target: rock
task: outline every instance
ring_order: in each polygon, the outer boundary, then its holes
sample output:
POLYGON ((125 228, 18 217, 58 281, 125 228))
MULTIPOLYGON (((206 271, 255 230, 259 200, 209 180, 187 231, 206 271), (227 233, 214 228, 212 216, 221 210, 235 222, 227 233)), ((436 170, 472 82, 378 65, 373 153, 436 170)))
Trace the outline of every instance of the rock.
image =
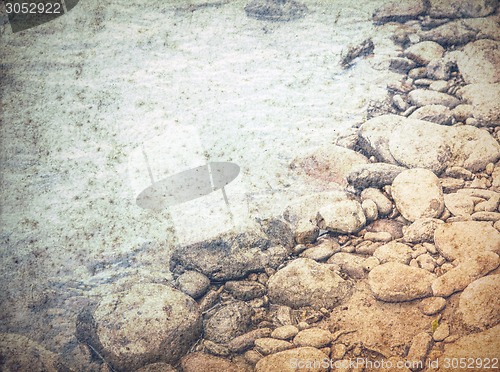
POLYGON ((436 42, 445 47, 453 45, 463 45, 473 41, 478 33, 478 31, 466 26, 462 19, 454 21, 448 22, 443 25, 424 31, 419 32, 420 37, 424 40, 436 42))
POLYGON ((176 372, 176 369, 169 364, 160 362, 157 363, 149 364, 136 370, 135 372, 176 372))
POLYGON ((401 111, 406 111, 408 108, 408 104, 404 98, 401 95, 397 94, 393 96, 392 101, 393 101, 393 105, 401 111))
POLYGON ((398 1, 394 1, 387 4, 376 10, 373 16, 373 21, 383 23, 392 21, 403 22, 406 20, 413 19, 424 13, 425 9, 424 2, 421 0, 409 0, 404 2, 398 1))
POLYGON ((446 304, 446 300, 444 298, 440 297, 429 297, 421 300, 419 304, 419 308, 422 313, 426 315, 432 315, 436 314, 445 308, 446 304))
POLYGON ((421 65, 426 65, 432 60, 441 58, 444 53, 444 48, 437 43, 430 41, 424 41, 413 45, 406 49, 404 53, 406 56, 421 65))
POLYGON ((367 232, 363 235, 365 240, 369 240, 375 242, 379 242, 386 243, 392 240, 393 239, 392 235, 388 232, 387 232, 381 231, 383 232, 367 232))
POLYGON ((366 227, 367 232, 389 232, 393 239, 398 239, 403 237, 403 233, 402 230, 403 226, 400 222, 388 219, 381 219, 374 222, 366 227))
POLYGON ((364 156, 352 150, 334 145, 329 145, 316 150, 313 154, 303 157, 296 158, 290 165, 290 169, 298 169, 302 171, 307 175, 323 181, 336 183, 346 187, 347 183, 347 178, 352 168, 356 165, 369 163, 368 159, 364 156))
POLYGON ((400 263, 393 262, 389 262, 373 268, 368 275, 368 282, 375 297, 379 300, 389 302, 396 302, 409 301, 420 298, 426 297, 432 294, 431 284, 435 278, 434 275, 425 270, 408 266, 400 263))
POLYGON ((299 331, 299 329, 293 325, 287 325, 276 328, 271 334, 271 337, 278 339, 285 340, 291 339, 297 335, 299 331))
POLYGON ((341 233, 354 233, 359 231, 366 224, 366 218, 360 203, 354 200, 345 200, 323 206, 319 209, 317 217, 317 223, 320 228, 324 230, 341 233))
POLYGON ((366 217, 367 222, 368 221, 373 221, 377 219, 378 217, 378 210, 377 206, 374 201, 370 199, 367 199, 362 201, 361 206, 366 217))
POLYGON ((305 250, 300 256, 301 257, 311 259, 317 261, 325 261, 335 253, 340 251, 340 245, 336 242, 332 240, 329 240, 315 247, 310 248, 305 250))
POLYGON ((201 365, 204 372, 218 372, 222 371, 233 372, 243 372, 243 369, 238 366, 230 361, 219 357, 204 353, 200 352, 195 352, 185 356, 181 362, 182 372, 195 372, 200 371, 201 365))
POLYGON ((441 177, 440 179, 440 183, 443 190, 443 192, 448 193, 457 191, 459 189, 463 188, 465 184, 465 181, 461 179, 454 178, 448 177, 441 177))
POLYGON ((329 331, 315 327, 314 327, 300 331, 295 337, 293 343, 297 346, 301 347, 305 346, 309 346, 317 348, 321 348, 326 346, 330 344, 332 340, 332 335, 329 331))
POLYGON ((449 336, 450 332, 449 325, 446 323, 441 323, 434 332, 432 336, 433 340, 437 342, 440 342, 444 340, 449 336))
POLYGON ((293 348, 293 344, 289 342, 283 340, 279 340, 272 338, 262 338, 255 340, 255 350, 264 355, 275 354, 279 352, 293 348))
POLYGON ((460 296, 458 311, 462 314, 462 319, 466 326, 475 330, 485 330, 494 326, 500 323, 500 313, 498 310, 500 307, 500 298, 498 294, 500 290, 500 274, 495 275, 488 275, 474 281, 466 287, 460 296))
POLYGON ((389 70, 393 71, 394 72, 404 74, 413 69, 416 65, 416 63, 412 60, 408 58, 396 57, 392 57, 389 61, 389 70))
POLYGON ((435 218, 440 216, 444 209, 444 201, 442 191, 439 183, 439 179, 429 170, 416 168, 402 172, 394 181, 392 187, 392 194, 397 208, 407 220, 412 221, 426 217, 435 218))
POLYGON ((327 262, 329 264, 333 264, 338 266, 342 272, 346 274, 350 277, 356 279, 360 279, 366 277, 363 267, 364 257, 357 255, 343 252, 339 252, 330 258, 327 262))
POLYGON ((495 222, 500 220, 500 213, 494 212, 487 212, 483 211, 481 212, 476 212, 471 215, 472 220, 477 221, 490 221, 495 222))
POLYGON ((80 342, 91 345, 97 351, 117 370, 133 370, 154 362, 176 363, 190 348, 201 335, 201 315, 197 304, 192 298, 173 288, 159 284, 136 284, 127 291, 105 295, 97 306, 85 308, 78 316, 76 330, 77 337, 80 342))
POLYGON ((235 353, 239 353, 254 346, 254 343, 256 339, 268 337, 271 335, 271 328, 259 328, 236 337, 228 343, 228 347, 230 351, 235 353))
POLYGON ((450 261, 456 260, 461 261, 466 261, 478 254, 490 251, 500 254, 500 233, 487 222, 466 221, 449 223, 441 225, 435 230, 434 239, 436 247, 440 254, 450 261))
POLYGON ((427 105, 419 108, 410 115, 409 118, 423 120, 433 122, 442 125, 452 125, 453 116, 451 111, 448 107, 441 105, 427 105))
POLYGON ((252 322, 251 318, 254 312, 252 308, 244 302, 240 301, 235 301, 237 302, 230 303, 222 307, 217 311, 205 322, 204 331, 204 335, 206 339, 219 343, 227 343, 233 339, 247 332, 252 322))
POLYGON ((227 291, 237 299, 247 301, 255 298, 260 297, 266 293, 266 289, 264 285, 254 281, 228 281, 225 285, 225 290, 227 291))
POLYGON ((41 371, 52 372, 71 371, 68 367, 64 366, 60 357, 56 354, 46 349, 38 343, 24 336, 13 333, 0 333, 0 364, 2 371, 41 371))
POLYGON ((439 296, 446 297, 465 288, 472 282, 482 277, 500 265, 500 258, 496 253, 490 252, 477 253, 477 254, 466 261, 461 262, 454 268, 434 280, 432 284, 432 289, 434 296, 439 296))
POLYGON ((453 166, 448 168, 447 168, 444 173, 445 176, 460 178, 464 180, 470 180, 475 176, 470 171, 462 167, 457 166, 453 166))
POLYGON ((194 271, 187 271, 180 275, 177 280, 178 289, 195 299, 200 297, 205 294, 208 289, 210 284, 210 280, 204 275, 198 272, 194 271))
POLYGON ((273 246, 270 238, 261 232, 252 231, 243 233, 227 233, 206 241, 179 247, 174 250, 170 262, 170 268, 172 272, 187 269, 201 272, 213 280, 226 280, 243 278, 251 272, 261 271, 266 267, 276 267, 283 262, 288 255, 288 250, 280 245, 273 246))
POLYGON ((375 188, 365 188, 361 193, 361 200, 372 200, 376 204, 379 215, 384 216, 390 214, 392 211, 393 206, 391 201, 379 190, 375 188))
POLYGON ((500 41, 495 41, 486 39, 482 39, 468 44, 464 47, 462 52, 454 54, 455 60, 461 74, 467 84, 482 83, 491 84, 500 82, 500 41))
POLYGON ((339 343, 332 346, 331 355, 332 360, 339 360, 343 358, 347 352, 347 347, 343 344, 339 343))
POLYGON ((247 16, 260 20, 275 21, 289 21, 301 18, 305 16, 308 10, 306 6, 296 1, 292 0, 272 1, 274 0, 253 0, 244 7, 247 16))
MULTIPOLYGON (((468 119, 472 117, 474 113, 474 107, 470 104, 459 104, 459 105, 455 107, 452 111, 454 117, 456 122, 464 122, 468 119)), ((460 90, 456 93, 460 93, 461 91, 460 90)))
POLYGON ((457 0, 452 2, 445 0, 430 0, 429 3, 428 15, 435 18, 463 18, 484 17, 494 12, 499 1, 477 0, 457 0))
POLYGON ((377 258, 380 262, 382 264, 389 262, 396 262, 408 265, 411 259, 412 249, 408 246, 402 243, 396 242, 391 242, 376 249, 373 256, 377 258))
POLYGON ((495 163, 500 157, 500 145, 487 131, 466 125, 455 127, 450 127, 451 131, 450 143, 454 143, 453 156, 453 165, 459 165, 471 171, 480 171, 484 169, 489 162, 495 163))
POLYGON ((434 272, 436 265, 436 261, 432 256, 427 253, 420 255, 416 258, 416 260, 420 268, 424 269, 430 272, 434 272))
POLYGON ((408 97, 412 105, 419 107, 431 105, 439 105, 444 106, 451 109, 457 106, 460 102, 457 98, 448 94, 434 91, 426 89, 414 89, 409 93, 408 97))
POLYGON ((406 168, 392 164, 380 163, 370 163, 370 164, 354 166, 347 177, 349 184, 359 189, 363 189, 372 187, 377 189, 386 185, 390 185, 398 174, 405 170, 406 168))
MULTIPOLYGON (((429 86, 429 89, 439 92, 447 92, 449 88, 449 84, 448 81, 442 80, 435 80, 437 81, 433 81, 429 86)), ((454 114, 455 113, 450 111, 450 115, 451 113, 453 115, 452 120, 454 117, 456 121, 456 119, 454 114)), ((456 107, 461 106, 459 105, 455 107, 454 109, 455 111, 456 107)))
POLYGON ((434 237, 434 232, 437 227, 441 224, 443 224, 443 221, 438 219, 432 218, 421 218, 414 221, 411 225, 403 227, 404 239, 406 242, 413 243, 432 242, 434 237))
POLYGON ((329 363, 324 363, 325 359, 327 356, 316 348, 308 347, 300 347, 293 349, 284 351, 264 357, 256 364, 255 372, 293 372, 306 367, 309 372, 324 372, 328 371, 329 363))
POLYGON ((319 229, 316 224, 306 219, 298 221, 295 229, 294 236, 295 241, 299 244, 311 244, 315 242, 319 235, 319 229))
POLYGON ((464 101, 471 103, 473 116, 483 124, 492 125, 500 125, 500 83, 496 83, 494 84, 470 84, 461 88, 457 93, 464 101))
POLYGON ((351 292, 351 283, 345 280, 330 270, 325 265, 319 264, 312 260, 304 258, 300 258, 293 261, 284 268, 280 270, 269 279, 268 286, 268 293, 270 298, 273 303, 289 306, 293 308, 297 308, 308 306, 318 309, 323 307, 328 308, 332 308, 341 303, 349 297, 351 292))
POLYGON ((407 355, 406 360, 411 363, 418 362, 423 364, 431 347, 432 343, 432 339, 430 335, 425 332, 421 332, 414 337, 407 355))

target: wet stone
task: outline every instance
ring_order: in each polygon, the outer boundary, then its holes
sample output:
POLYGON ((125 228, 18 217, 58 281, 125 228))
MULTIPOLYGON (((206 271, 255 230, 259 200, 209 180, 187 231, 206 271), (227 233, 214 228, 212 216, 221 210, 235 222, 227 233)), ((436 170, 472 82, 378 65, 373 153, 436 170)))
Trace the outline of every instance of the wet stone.
POLYGON ((180 275, 177 280, 178 289, 195 299, 197 299, 206 293, 210 284, 210 281, 205 275, 195 271, 187 271, 180 275))
POLYGON ((446 304, 446 300, 444 298, 440 297, 427 297, 429 298, 424 298, 419 304, 419 308, 422 313, 426 315, 432 315, 436 314, 445 308, 446 304))
POLYGON ((322 328, 314 327, 300 331, 294 338, 293 343, 299 347, 304 346, 309 346, 313 347, 318 348, 324 347, 330 344, 332 340, 332 335, 329 331, 321 329, 322 328))
POLYGON ((286 340, 290 339, 296 336, 299 331, 299 330, 296 326, 292 325, 287 325, 276 328, 271 334, 271 338, 272 337, 277 339, 286 340))
POLYGON ((266 290, 265 286, 257 282, 253 281, 228 281, 225 285, 225 290, 232 294, 235 298, 240 300, 247 301, 261 296, 265 294, 266 290))
POLYGON ((247 332, 252 323, 252 317, 254 310, 244 302, 238 301, 224 306, 218 310, 205 322, 204 333, 206 339, 219 343, 227 343, 233 339, 247 332))

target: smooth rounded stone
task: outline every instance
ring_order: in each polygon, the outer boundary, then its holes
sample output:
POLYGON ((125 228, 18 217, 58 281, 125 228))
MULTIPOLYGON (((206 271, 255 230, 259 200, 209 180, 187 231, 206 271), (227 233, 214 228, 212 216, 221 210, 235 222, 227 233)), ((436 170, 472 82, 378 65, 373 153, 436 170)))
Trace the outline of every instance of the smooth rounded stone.
POLYGON ((256 365, 255 372, 295 372, 298 370, 300 361, 300 368, 307 368, 307 372, 327 372, 329 364, 324 362, 327 357, 324 353, 317 349, 312 347, 299 347, 267 356, 261 359, 256 365))
MULTIPOLYGON (((449 85, 447 81, 443 80, 437 80, 430 84, 429 89, 439 92, 447 92, 449 87, 449 85)), ((452 115, 456 120, 456 118, 453 111, 452 113, 450 110, 450 115, 452 115)), ((459 104, 457 107, 460 106, 459 104)))
POLYGON ((300 347, 307 346, 318 348, 324 347, 330 344, 332 340, 332 334, 327 330, 315 327, 314 327, 300 331, 294 338, 293 342, 295 345, 300 347))
POLYGON ((448 168, 447 168, 444 173, 445 176, 451 177, 460 178, 464 180, 470 180, 474 177, 473 173, 466 169, 462 167, 458 166, 453 166, 448 168))
POLYGON ((252 315, 254 314, 254 310, 244 302, 238 301, 226 305, 217 310, 209 319, 205 321, 204 328, 204 335, 206 339, 219 343, 228 343, 233 339, 247 332, 252 323, 252 315))
POLYGON ((378 258, 372 256, 365 259, 362 263, 362 267, 366 272, 370 272, 373 268, 381 264, 378 258))
POLYGON ((390 214, 392 211, 393 206, 391 201, 378 189, 374 188, 365 188, 361 193, 361 200, 372 200, 376 204, 379 216, 384 216, 390 214))
POLYGON ((0 351, 1 359, 0 364, 2 371, 45 371, 49 372, 70 371, 62 362, 61 358, 56 354, 48 350, 38 343, 22 335, 13 333, 0 333, 0 351))
POLYGON ((301 156, 293 160, 289 168, 296 169, 306 174, 306 175, 328 183, 333 182, 347 187, 347 177, 355 165, 370 163, 368 159, 358 152, 336 145, 329 145, 320 148, 309 155, 305 156, 301 156))
POLYGON ((161 362, 150 364, 149 364, 136 370, 135 372, 176 372, 177 370, 169 364, 161 362))
POLYGON ((427 253, 427 248, 420 244, 418 244, 413 247, 412 258, 416 258, 423 254, 427 253))
POLYGON ((366 232, 364 235, 364 239, 369 240, 375 242, 379 242, 386 243, 392 240, 393 239, 392 235, 388 232, 381 231, 383 232, 366 232))
POLYGON ((500 42, 486 39, 482 39, 468 44, 463 48, 463 51, 455 54, 456 63, 465 82, 469 84, 482 83, 496 83, 500 82, 500 42))
POLYGON ((495 222, 500 220, 500 213, 496 212, 476 212, 471 215, 472 220, 477 221, 490 221, 495 222))
POLYGON ((478 364, 479 370, 483 365, 487 357, 490 361, 494 358, 498 358, 498 350, 500 350, 500 325, 498 325, 482 332, 474 333, 464 336, 452 343, 446 343, 444 346, 444 352, 440 357, 440 361, 444 361, 447 358, 460 360, 460 358, 466 359, 471 357, 483 363, 483 364, 478 364))
POLYGON ((440 342, 444 340, 450 335, 450 331, 448 323, 441 323, 434 332, 432 336, 433 340, 436 342, 440 342))
MULTIPOLYGON (((455 127, 444 127, 451 129, 451 136, 450 141, 455 147, 453 151, 454 161, 455 165, 460 165, 471 171, 475 172, 484 170, 487 164, 491 162, 495 162, 500 159, 500 145, 487 131, 467 125, 463 125, 455 127)), ((484 179, 476 178, 476 180, 488 180, 484 179)))
POLYGON ((432 315, 436 314, 445 308, 446 304, 446 300, 444 298, 440 297, 429 297, 421 300, 419 304, 419 309, 423 314, 431 316, 432 315))
POLYGON ((260 297, 266 293, 266 289, 264 285, 254 281, 228 281, 225 285, 225 290, 227 291, 237 299, 247 301, 255 298, 260 297))
POLYGON ((259 328, 236 337, 231 340, 227 345, 230 351, 235 353, 239 353, 250 348, 254 346, 255 339, 269 337, 271 334, 271 328, 259 328))
POLYGON ((403 237, 403 224, 397 221, 390 219, 379 219, 366 227, 366 231, 371 232, 386 232, 390 233, 393 239, 398 239, 403 237))
POLYGON ((482 123, 498 125, 500 121, 500 83, 489 84, 485 83, 480 83, 476 84, 470 84, 460 88, 457 93, 462 99, 471 104, 474 118, 478 120, 482 123))
POLYGON ((417 119, 433 122, 442 125, 451 125, 453 120, 452 111, 448 107, 441 105, 436 104, 434 105, 429 105, 423 106, 414 111, 408 118, 417 119))
POLYGON ((499 266, 500 262, 499 256, 495 253, 487 251, 479 253, 465 261, 461 262, 454 268, 434 280, 432 286, 433 296, 439 296, 446 297, 465 288, 472 282, 482 277, 499 266))
POLYGON ((462 319, 468 328, 483 330, 490 328, 500 323, 500 313, 498 310, 500 307, 500 296, 497 295, 500 291, 500 274, 488 275, 473 282, 466 287, 460 296, 458 311, 462 314, 462 319))
POLYGON ((273 303, 288 306, 295 309, 306 306, 310 306, 317 309, 324 307, 327 308, 333 308, 347 299, 351 295, 352 284, 331 271, 326 265, 320 264, 310 259, 300 258, 293 261, 274 275, 270 277, 268 284, 268 293, 270 298, 273 303))
POLYGON ((187 271, 178 277, 177 281, 178 289, 195 299, 197 299, 205 294, 208 289, 210 285, 210 280, 204 274, 194 271, 187 271))
POLYGON ((374 201, 370 199, 367 199, 362 201, 361 206, 366 217, 367 222, 368 221, 373 221, 377 219, 378 217, 378 210, 377 206, 374 201))
POLYGON ((439 105, 444 106, 451 109, 460 104, 460 100, 455 97, 448 94, 426 89, 413 89, 408 95, 409 100, 412 105, 419 107, 431 105, 439 105))
POLYGON ((442 220, 433 218, 419 218, 414 221, 411 225, 403 227, 404 240, 409 243, 414 243, 433 242, 434 237, 434 233, 436 229, 439 225, 444 223, 442 220))
POLYGON ((244 357, 247 362, 253 366, 255 366, 256 363, 264 357, 259 353, 256 351, 252 349, 253 350, 249 350, 244 353, 244 357))
POLYGON ((315 242, 319 235, 319 229, 317 225, 309 220, 304 219, 299 221, 298 221, 297 225, 295 229, 294 236, 295 241, 299 244, 311 244, 315 242))
POLYGON ((467 18, 484 17, 494 12, 497 4, 497 1, 481 0, 457 0, 453 1, 437 0, 429 0, 429 7, 427 11, 428 15, 435 18, 467 18))
POLYGON ((409 347, 408 353, 405 360, 409 362, 417 362, 424 363, 432 345, 432 337, 426 332, 421 332, 413 337, 410 348, 409 347))
POLYGON ((273 21, 289 21, 302 18, 306 15, 308 10, 306 5, 305 5, 293 0, 252 0, 244 7, 247 16, 260 20, 273 21))
POLYGON ((427 71, 426 67, 418 67, 413 69, 408 72, 408 77, 415 80, 425 78, 427 77, 427 71))
POLYGON ((403 22, 409 19, 416 19, 417 17, 425 12, 425 6, 423 0, 408 0, 403 2, 399 1, 393 1, 389 3, 385 4, 374 12, 373 17, 373 21, 383 23, 392 21, 403 22))
POLYGON ((306 249, 303 253, 302 252, 299 257, 311 259, 317 261, 324 261, 331 257, 335 253, 340 251, 340 245, 336 244, 322 244, 318 246, 306 249))
POLYGON ((376 249, 373 256, 377 258, 380 262, 382 264, 389 262, 396 262, 408 265, 411 259, 412 249, 408 246, 402 243, 396 242, 391 242, 376 249))
POLYGON ((95 308, 89 307, 82 310, 77 319, 76 333, 79 341, 90 345, 98 352, 117 370, 133 370, 154 362, 176 363, 190 348, 195 341, 200 337, 202 329, 201 316, 198 306, 192 298, 173 288, 159 284, 136 284, 127 291, 105 295, 95 308))
POLYGON ((348 275, 350 277, 356 279, 361 279, 366 277, 363 267, 364 257, 359 255, 343 252, 339 252, 332 256, 326 263, 331 264, 338 265, 341 271, 348 275))
POLYGON ((416 168, 405 171, 396 177, 392 185, 392 196, 398 209, 405 219, 413 222, 418 219, 427 217, 436 218, 440 216, 444 209, 444 199, 439 180, 433 172, 425 169, 416 168))
POLYGON ((200 352, 194 352, 183 357, 181 363, 181 367, 183 372, 198 372, 201 370, 208 372, 218 372, 222 371, 235 372, 243 372, 243 369, 238 366, 230 361, 226 359, 212 355, 200 352))
POLYGON ((412 267, 396 262, 389 262, 373 268, 368 275, 368 283, 375 297, 379 300, 389 302, 398 302, 409 301, 420 298, 426 297, 432 295, 431 284, 435 278, 435 275, 423 269, 412 267))
POLYGON ((482 202, 477 203, 474 207, 474 211, 477 212, 481 211, 490 212, 497 212, 500 201, 500 194, 497 193, 496 195, 492 196, 487 200, 482 202))
POLYGON ((401 111, 406 111, 408 108, 408 104, 404 98, 400 95, 396 94, 395 96, 394 94, 392 101, 394 106, 400 110, 401 111))
POLYGON ((461 261, 467 261, 472 257, 479 253, 491 251, 500 254, 500 233, 487 222, 468 221, 448 223, 439 226, 435 231, 434 238, 435 245, 440 254, 450 261, 456 260, 461 261))
POLYGON ((422 65, 427 65, 431 60, 441 58, 445 51, 443 47, 437 43, 432 41, 424 41, 413 45, 406 49, 404 53, 407 57, 422 65))
POLYGON ((349 184, 358 189, 374 188, 376 189, 391 184, 396 176, 407 168, 396 165, 383 163, 371 163, 369 164, 354 166, 347 177, 349 184))
POLYGON ((431 86, 429 85, 435 80, 424 78, 420 78, 422 79, 417 79, 412 83, 416 86, 427 87, 431 86))
POLYGON ((255 341, 255 350, 264 355, 274 354, 279 352, 293 348, 294 346, 293 344, 287 341, 270 338, 261 338, 256 340, 255 341))
POLYGON ((366 255, 372 255, 377 248, 383 244, 379 242, 372 242, 367 240, 362 242, 355 247, 355 252, 359 254, 366 255))
POLYGON ((424 269, 430 272, 434 272, 434 270, 436 266, 436 262, 434 258, 430 255, 429 256, 428 252, 417 257, 416 260, 418 263, 420 268, 424 269))
POLYGON ((456 191, 459 189, 463 188, 465 184, 465 181, 461 179, 446 177, 444 177, 440 178, 440 183, 444 193, 451 193, 456 191))
POLYGON ((400 57, 392 57, 389 61, 389 70, 395 72, 404 74, 405 73, 412 69, 416 66, 416 63, 412 60, 408 58, 400 57))
MULTIPOLYGON (((460 104, 452 110, 452 114, 457 122, 464 122, 469 118, 473 116, 474 109, 472 105, 470 104, 460 104)), ((459 177, 462 178, 464 177, 459 177)))
POLYGON ((331 356, 332 360, 339 360, 343 358, 347 352, 347 347, 343 344, 339 343, 332 346, 331 351, 331 356))
POLYGON ((362 229, 366 222, 366 218, 360 203, 354 200, 345 200, 323 206, 319 209, 317 217, 317 224, 320 229, 340 233, 355 233, 362 229))
POLYGON ((286 340, 291 339, 297 335, 299 331, 299 330, 296 326, 292 325, 285 325, 275 329, 271 334, 271 337, 282 340, 286 340))

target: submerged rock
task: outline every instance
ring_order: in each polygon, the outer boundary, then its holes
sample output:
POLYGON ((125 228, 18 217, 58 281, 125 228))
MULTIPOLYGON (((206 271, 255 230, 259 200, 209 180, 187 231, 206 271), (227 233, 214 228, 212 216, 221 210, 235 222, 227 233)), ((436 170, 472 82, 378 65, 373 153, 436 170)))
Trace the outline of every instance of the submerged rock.
POLYGON ((363 189, 371 187, 378 189, 391 184, 396 176, 407 168, 396 165, 383 163, 368 163, 370 164, 357 165, 352 168, 347 178, 349 183, 357 189, 363 189))
POLYGON ((254 312, 252 308, 244 302, 240 301, 237 301, 224 306, 217 311, 205 322, 204 331, 204 335, 206 339, 219 343, 227 343, 236 337, 241 335, 247 332, 252 323, 251 318, 254 312))
POLYGON ((366 224, 366 218, 362 207, 360 203, 354 200, 345 200, 323 206, 318 212, 317 221, 319 227, 324 230, 342 233, 354 233, 359 231, 366 224))
POLYGON ((197 352, 186 355, 181 362, 182 372, 197 372, 201 370, 205 372, 218 372, 222 371, 226 372, 243 372, 243 369, 238 366, 230 361, 216 356, 200 352, 197 352))
POLYGON ((264 357, 256 365, 255 372, 293 372, 298 370, 299 362, 301 366, 306 366, 307 370, 311 372, 325 372, 329 370, 328 363, 325 363, 326 355, 317 349, 312 347, 300 347, 293 349, 284 351, 264 357))
POLYGON ((254 0, 245 6, 245 11, 247 16, 261 20, 274 21, 288 21, 301 18, 305 16, 308 10, 306 6, 294 0, 254 0))
POLYGON ((494 11, 498 5, 498 0, 456 0, 452 1, 442 0, 429 0, 429 6, 428 15, 437 18, 461 18, 484 17, 494 12, 494 11))
POLYGON ((485 331, 471 334, 460 338, 456 341, 452 343, 445 343, 444 348, 444 352, 439 359, 440 366, 445 360, 445 358, 457 360, 471 358, 478 359, 481 364, 477 363, 477 368, 481 369, 487 357, 490 361, 497 357, 498 360, 498 350, 500 350, 500 324, 485 331))
POLYGON ((500 125, 500 83, 490 84, 486 84, 470 84, 460 89, 457 93, 464 100, 472 105, 472 113, 475 119, 479 121, 481 125, 500 125))
POLYGON ((403 22, 410 19, 414 19, 425 12, 425 5, 423 0, 408 0, 404 1, 393 1, 387 4, 376 10, 373 16, 373 21, 383 23, 392 21, 403 22))
POLYGON ((453 53, 454 58, 460 72, 465 82, 469 84, 478 83, 489 83, 491 84, 500 82, 500 41, 496 41, 486 39, 480 40, 468 44, 464 47, 462 52, 453 53))

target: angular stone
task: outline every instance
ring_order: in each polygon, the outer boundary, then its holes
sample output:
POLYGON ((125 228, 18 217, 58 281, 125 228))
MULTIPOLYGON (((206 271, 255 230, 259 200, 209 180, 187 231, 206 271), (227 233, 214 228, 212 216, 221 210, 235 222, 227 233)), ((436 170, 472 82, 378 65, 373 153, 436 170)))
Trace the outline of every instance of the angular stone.
POLYGON ((210 280, 204 275, 198 272, 194 271, 187 271, 180 275, 177 280, 177 283, 180 290, 190 296, 196 299, 202 296, 207 291, 210 284, 210 280))
POLYGON ((473 116, 483 124, 488 125, 500 125, 500 83, 488 84, 480 83, 482 84, 470 84, 462 88, 457 92, 463 100, 471 103, 473 116))
POLYGON ((421 218, 414 221, 411 225, 403 227, 404 239, 407 242, 411 243, 415 243, 432 242, 434 237, 434 231, 439 225, 444 223, 443 221, 438 219, 432 218, 421 218))
POLYGON ((481 83, 491 84, 500 82, 500 41, 496 41, 485 39, 468 44, 463 48, 463 52, 455 55, 456 62, 461 73, 466 83, 470 84, 481 83))
POLYGON ((443 46, 460 45, 466 44, 475 39, 478 31, 466 26, 462 20, 458 20, 445 23, 446 24, 428 30, 419 32, 419 34, 423 40, 433 41, 443 46))
POLYGON ((387 4, 376 10, 373 16, 373 21, 383 23, 393 21, 402 22, 409 19, 414 19, 425 12, 425 8, 423 0, 408 0, 403 2, 399 1, 393 1, 387 4))

